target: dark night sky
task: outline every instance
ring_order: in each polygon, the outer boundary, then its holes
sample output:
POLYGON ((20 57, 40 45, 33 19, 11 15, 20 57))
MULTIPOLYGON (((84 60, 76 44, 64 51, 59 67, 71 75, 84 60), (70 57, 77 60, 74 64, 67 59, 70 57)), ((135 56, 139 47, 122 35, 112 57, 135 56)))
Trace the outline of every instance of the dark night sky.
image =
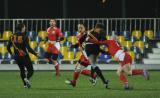
MULTIPOLYGON (((62 18, 63 16, 63 0, 8 0, 8 18, 62 18)), ((66 8, 68 18, 77 18, 77 17, 81 18, 88 17, 86 18, 98 17, 96 18, 103 17, 122 17, 122 0, 107 0, 107 4, 103 5, 101 4, 100 0, 66 0, 67 4, 67 10, 66 8)), ((126 2, 126 8, 125 6, 126 12, 126 17, 156 17, 160 16, 160 13, 159 0, 125 0, 126 2)), ((0 0, 0 18, 4 18, 4 0, 0 0)))

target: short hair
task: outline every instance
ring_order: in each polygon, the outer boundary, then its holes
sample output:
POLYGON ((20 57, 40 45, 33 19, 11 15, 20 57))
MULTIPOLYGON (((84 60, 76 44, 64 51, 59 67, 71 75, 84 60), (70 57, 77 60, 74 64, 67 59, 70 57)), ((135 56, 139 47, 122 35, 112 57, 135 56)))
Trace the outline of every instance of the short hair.
POLYGON ((53 20, 56 22, 57 22, 56 19, 50 19, 50 21, 53 20))
POLYGON ((99 28, 104 29, 104 25, 101 23, 97 23, 95 26, 95 28, 99 28))
POLYGON ((79 23, 78 26, 79 27, 80 26, 84 26, 85 27, 83 23, 79 23))
POLYGON ((25 24, 23 23, 19 23, 17 24, 15 29, 17 30, 15 31, 21 31, 24 26, 25 28, 25 24))

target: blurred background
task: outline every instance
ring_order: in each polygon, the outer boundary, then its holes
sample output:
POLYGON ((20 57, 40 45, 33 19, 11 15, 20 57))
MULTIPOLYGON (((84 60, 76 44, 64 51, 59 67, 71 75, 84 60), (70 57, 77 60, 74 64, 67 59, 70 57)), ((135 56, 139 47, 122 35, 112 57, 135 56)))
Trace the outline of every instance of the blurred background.
MULTIPOLYGON (((48 43, 44 44, 44 39, 45 41, 47 35, 46 31, 49 26, 49 20, 54 17, 57 21, 57 25, 61 30, 64 35, 64 41, 61 42, 61 47, 59 57, 60 62, 62 65, 62 69, 66 70, 70 70, 74 68, 74 65, 79 58, 81 53, 78 49, 70 47, 71 44, 76 44, 77 40, 76 36, 78 32, 77 31, 77 26, 79 23, 83 23, 88 31, 94 27, 96 23, 103 23, 105 27, 105 32, 106 39, 110 39, 112 35, 118 35, 118 42, 121 44, 122 48, 132 56, 134 66, 136 67, 151 69, 155 69, 160 68, 160 51, 160 1, 158 0, 44 0, 0 0, 0 65, 1 63, 0 70, 16 70, 18 69, 15 62, 13 57, 9 54, 6 47, 9 39, 12 34, 15 33, 15 25, 19 22, 24 22, 27 27, 27 34, 30 39, 30 44, 31 48, 40 53, 41 57, 38 58, 31 54, 29 54, 33 63, 35 64, 35 69, 40 70, 50 70, 52 69, 48 63, 44 59, 44 54, 46 50, 48 43), (12 64, 13 66, 9 66, 12 64)), ((101 64, 102 69, 107 70, 107 69, 112 70, 117 68, 118 64, 113 57, 104 54, 100 54, 97 63, 101 64), (107 64, 112 66, 104 66, 107 64)), ((107 47, 103 46, 102 45, 101 49, 107 50, 107 47)), ((13 46, 12 49, 13 52, 13 46)))

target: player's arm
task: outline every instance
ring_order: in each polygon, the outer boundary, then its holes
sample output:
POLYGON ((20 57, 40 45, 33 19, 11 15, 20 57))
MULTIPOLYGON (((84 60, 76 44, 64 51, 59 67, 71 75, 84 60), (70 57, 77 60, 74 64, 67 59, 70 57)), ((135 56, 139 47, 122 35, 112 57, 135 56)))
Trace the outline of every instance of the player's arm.
POLYGON ((102 41, 98 41, 96 37, 94 35, 93 36, 91 32, 88 32, 88 38, 87 36, 86 41, 88 41, 92 43, 102 45, 106 45, 106 40, 102 41))
POLYGON ((48 36, 47 36, 44 41, 45 44, 48 40, 48 36))
POLYGON ((92 43, 102 45, 107 45, 107 40, 98 41, 96 37, 93 37, 95 36, 91 34, 93 33, 89 32, 88 35, 87 40, 92 43))
POLYGON ((12 55, 11 46, 12 46, 12 42, 11 39, 12 41, 12 36, 11 36, 8 42, 7 48, 8 52, 12 55))
POLYGON ((58 37, 57 41, 63 41, 64 40, 64 36, 59 28, 58 30, 57 34, 58 32, 58 37))
POLYGON ((87 34, 83 35, 77 38, 78 40, 78 42, 70 47, 76 48, 80 47, 81 48, 83 47, 81 47, 83 43, 85 41, 86 35, 87 34))
POLYGON ((38 53, 37 53, 30 47, 29 42, 29 38, 27 36, 25 39, 25 45, 28 51, 36 56, 38 56, 38 53))
POLYGON ((86 39, 86 41, 96 44, 98 44, 98 41, 96 37, 94 37, 93 33, 92 35, 93 29, 89 31, 88 31, 86 39))
POLYGON ((86 42, 87 41, 88 41, 95 44, 100 44, 98 43, 99 41, 98 40, 92 33, 94 29, 90 30, 87 34, 86 42))

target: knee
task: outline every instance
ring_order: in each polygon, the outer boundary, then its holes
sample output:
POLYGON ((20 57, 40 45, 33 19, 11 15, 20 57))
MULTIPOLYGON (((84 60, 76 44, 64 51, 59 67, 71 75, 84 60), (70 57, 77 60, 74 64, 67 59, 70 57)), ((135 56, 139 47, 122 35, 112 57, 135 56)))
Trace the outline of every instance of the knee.
POLYGON ((20 75, 25 75, 25 71, 20 71, 20 75))
POLYGON ((32 64, 31 67, 27 69, 28 73, 33 74, 34 72, 32 64))
POLYGON ((91 65, 91 68, 94 69, 98 68, 98 66, 96 65, 91 65))
POLYGON ((116 73, 119 77, 120 75, 120 74, 123 72, 119 70, 118 69, 116 73))
POLYGON ((20 68, 20 72, 21 74, 25 74, 25 69, 24 68, 20 68))
POLYGON ((31 77, 34 73, 34 70, 29 70, 28 75, 27 77, 31 77))
POLYGON ((20 76, 24 78, 25 76, 25 70, 20 70, 20 76))
POLYGON ((54 65, 56 65, 58 62, 55 60, 51 60, 54 65))
POLYGON ((130 70, 127 72, 127 76, 128 74, 129 76, 132 75, 132 70, 130 70))
POLYGON ((75 69, 75 72, 81 72, 82 68, 83 67, 79 64, 78 64, 75 69))

